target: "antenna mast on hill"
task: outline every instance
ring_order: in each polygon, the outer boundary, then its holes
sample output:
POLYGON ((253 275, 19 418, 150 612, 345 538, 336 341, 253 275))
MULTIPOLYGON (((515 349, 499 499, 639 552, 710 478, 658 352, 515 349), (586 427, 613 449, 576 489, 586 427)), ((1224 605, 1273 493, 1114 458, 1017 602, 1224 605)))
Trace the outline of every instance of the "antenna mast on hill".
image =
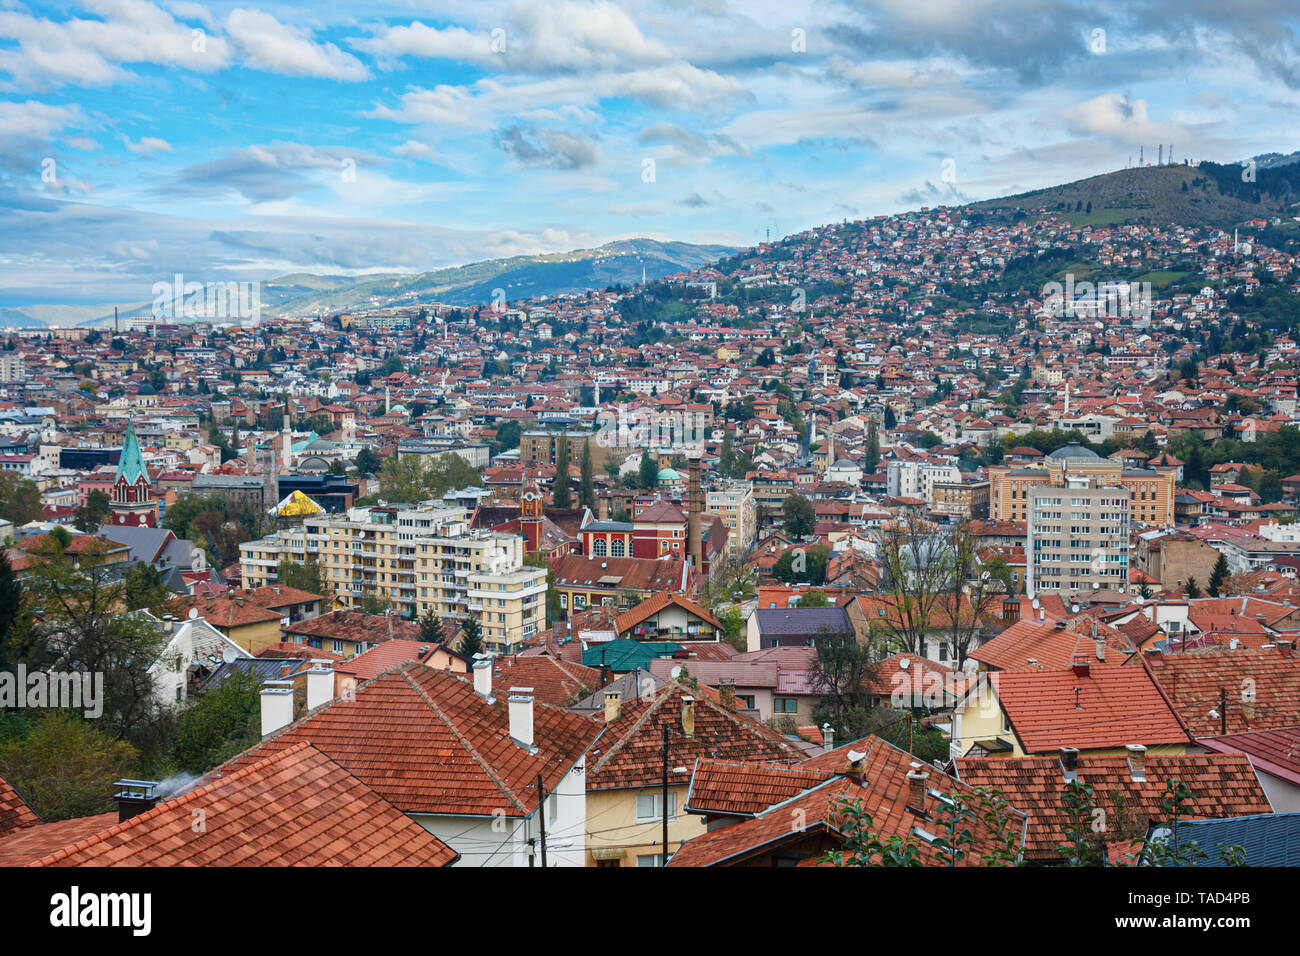
POLYGON ((1140 145, 1139 160, 1139 166, 1142 166, 1144 163, 1144 146, 1140 145))

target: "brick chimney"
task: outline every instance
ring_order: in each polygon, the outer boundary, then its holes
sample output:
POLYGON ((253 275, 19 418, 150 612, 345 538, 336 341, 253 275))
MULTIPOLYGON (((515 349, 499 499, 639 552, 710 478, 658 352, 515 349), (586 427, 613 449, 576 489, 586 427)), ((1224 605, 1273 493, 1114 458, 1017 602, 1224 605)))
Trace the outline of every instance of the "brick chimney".
POLYGON ((720 683, 719 689, 721 702, 725 709, 731 712, 736 712, 736 689, 734 681, 729 680, 725 680, 720 683))
POLYGON ((846 767, 845 774, 850 780, 859 785, 865 785, 865 766, 866 754, 850 750, 847 756, 848 762, 846 767))
POLYGON ((1002 605, 1002 611, 1003 623, 1008 627, 1020 621, 1021 613, 1021 609, 1019 599, 1012 597, 1008 597, 1003 600, 1002 605))
POLYGON ((687 696, 682 698, 682 732, 684 737, 688 739, 694 738, 695 734, 695 698, 687 696))
POLYGON ((689 482, 688 487, 688 549, 691 562, 696 572, 702 572, 702 553, 701 518, 703 507, 700 479, 700 461, 698 457, 691 457, 688 463, 689 482))
POLYGON ((607 724, 617 720, 621 712, 621 692, 607 691, 604 697, 604 711, 605 721, 607 724))
POLYGON ((928 772, 920 770, 910 770, 906 776, 908 788, 907 808, 923 816, 927 814, 926 804, 927 794, 928 772))

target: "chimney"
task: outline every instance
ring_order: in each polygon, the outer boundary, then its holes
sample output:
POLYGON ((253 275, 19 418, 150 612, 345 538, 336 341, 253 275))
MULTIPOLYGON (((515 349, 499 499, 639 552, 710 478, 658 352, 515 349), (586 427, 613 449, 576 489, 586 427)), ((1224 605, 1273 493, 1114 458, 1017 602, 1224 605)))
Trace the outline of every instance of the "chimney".
POLYGON ((1276 639, 1274 641, 1283 657, 1291 657, 1295 647, 1295 641, 1292 639, 1276 639))
POLYGON ((910 770, 907 774, 908 791, 907 808, 921 815, 927 815, 926 804, 926 790, 929 773, 925 771, 915 770, 910 770))
POLYGON ((736 712, 736 700, 735 685, 734 681, 729 680, 725 680, 720 683, 719 689, 722 706, 731 712, 736 712))
POLYGON ((1066 621, 1062 620, 1055 621, 1055 631, 1061 631, 1065 630, 1066 625, 1066 621))
POLYGON ((866 753, 861 753, 851 750, 848 752, 848 763, 845 772, 845 774, 850 780, 859 785, 865 785, 865 769, 866 753))
POLYGON ((691 457, 688 464, 689 486, 688 521, 688 546, 690 558, 694 569, 699 573, 702 569, 702 549, 701 526, 702 503, 700 481, 700 461, 698 457, 691 457))
POLYGON ((292 670, 292 665, 288 663, 281 663, 280 672, 279 680, 285 680, 290 677, 292 670))
POLYGON ((490 702, 492 701, 492 658, 484 658, 476 661, 473 666, 473 678, 475 692, 490 702))
POLYGON ((1008 626, 1017 623, 1020 619, 1021 610, 1019 600, 1010 596, 1002 601, 1002 615, 1004 624, 1008 626))
POLYGON ((534 745, 534 708, 533 687, 511 687, 508 699, 509 711, 509 732, 512 739, 525 748, 532 749, 534 745))
POLYGON ((684 737, 688 739, 694 738, 695 734, 695 701, 693 697, 682 697, 682 732, 684 737))
POLYGON ((1085 678, 1090 676, 1090 663, 1086 655, 1077 654, 1072 657, 1072 668, 1074 676, 1078 678, 1085 678))
POLYGON ((333 700, 334 696, 334 674, 332 661, 326 659, 311 659, 311 666, 307 673, 307 694, 306 705, 308 710, 313 710, 333 700))
POLYGON ((621 692, 607 691, 604 697, 604 705, 605 721, 607 724, 617 720, 621 712, 621 692))
POLYGON ((1060 750, 1060 760, 1063 772, 1063 776, 1066 782, 1073 782, 1077 779, 1078 763, 1078 756, 1079 752, 1077 748, 1069 747, 1062 747, 1060 750))
POLYGON ((158 782, 123 779, 113 782, 115 791, 114 796, 118 806, 120 824, 153 808, 161 799, 156 790, 158 782))
POLYGON ((1128 757, 1128 763, 1131 779, 1135 782, 1145 782, 1146 756, 1147 748, 1142 745, 1127 745, 1128 757))
POLYGON ((262 737, 264 738, 288 726, 293 720, 293 687, 291 682, 282 680, 265 681, 260 693, 261 707, 261 723, 262 737))
POLYGON ((834 750, 834 730, 829 723, 824 723, 821 728, 823 736, 823 747, 825 751, 834 750))
POLYGON ((1105 662, 1106 644, 1106 639, 1104 635, 1096 637, 1096 659, 1100 662, 1105 662))

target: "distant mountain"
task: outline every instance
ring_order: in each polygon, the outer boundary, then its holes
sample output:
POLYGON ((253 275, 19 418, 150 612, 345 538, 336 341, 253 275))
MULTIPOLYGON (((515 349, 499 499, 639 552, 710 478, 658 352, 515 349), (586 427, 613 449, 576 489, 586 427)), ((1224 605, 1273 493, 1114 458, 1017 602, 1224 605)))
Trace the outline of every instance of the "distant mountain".
POLYGON ((995 220, 1055 212, 1077 226, 1127 223, 1157 225, 1210 226, 1227 229, 1252 218, 1293 217, 1300 203, 1300 154, 1268 154, 1256 158, 1253 170, 1238 164, 1203 162, 1198 166, 1169 165, 1128 168, 1071 183, 970 204, 964 208, 995 220))
POLYGON ((368 276, 348 281, 336 277, 284 276, 263 285, 263 307, 284 315, 323 315, 344 311, 408 305, 418 302, 437 302, 452 305, 490 304, 497 289, 503 290, 506 301, 587 291, 617 285, 656 279, 711 263, 734 251, 733 247, 638 239, 613 241, 601 247, 561 253, 492 260, 413 275, 368 276), (310 281, 319 281, 325 287, 287 296, 277 303, 266 291, 303 289, 310 281))
POLYGON ((0 328, 10 327, 14 328, 33 327, 45 327, 46 323, 21 310, 13 308, 0 308, 0 328))

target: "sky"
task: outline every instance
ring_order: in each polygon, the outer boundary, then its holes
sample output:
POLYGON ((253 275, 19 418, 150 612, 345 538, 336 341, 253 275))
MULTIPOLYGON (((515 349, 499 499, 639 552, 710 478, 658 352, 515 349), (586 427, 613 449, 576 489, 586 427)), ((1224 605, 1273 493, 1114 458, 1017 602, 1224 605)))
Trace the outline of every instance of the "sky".
POLYGON ((1172 143, 1175 159, 1230 161, 1298 148, 1300 53, 1294 0, 1136 0, 1087 4, 1058 0, 877 0, 873 2, 610 0, 241 4, 116 0, 47 4, 0 0, 0 304, 144 302, 159 281, 263 280, 285 273, 415 272, 498 257, 586 248, 629 236, 744 246, 825 223, 1010 194, 1119 169, 1172 143))

